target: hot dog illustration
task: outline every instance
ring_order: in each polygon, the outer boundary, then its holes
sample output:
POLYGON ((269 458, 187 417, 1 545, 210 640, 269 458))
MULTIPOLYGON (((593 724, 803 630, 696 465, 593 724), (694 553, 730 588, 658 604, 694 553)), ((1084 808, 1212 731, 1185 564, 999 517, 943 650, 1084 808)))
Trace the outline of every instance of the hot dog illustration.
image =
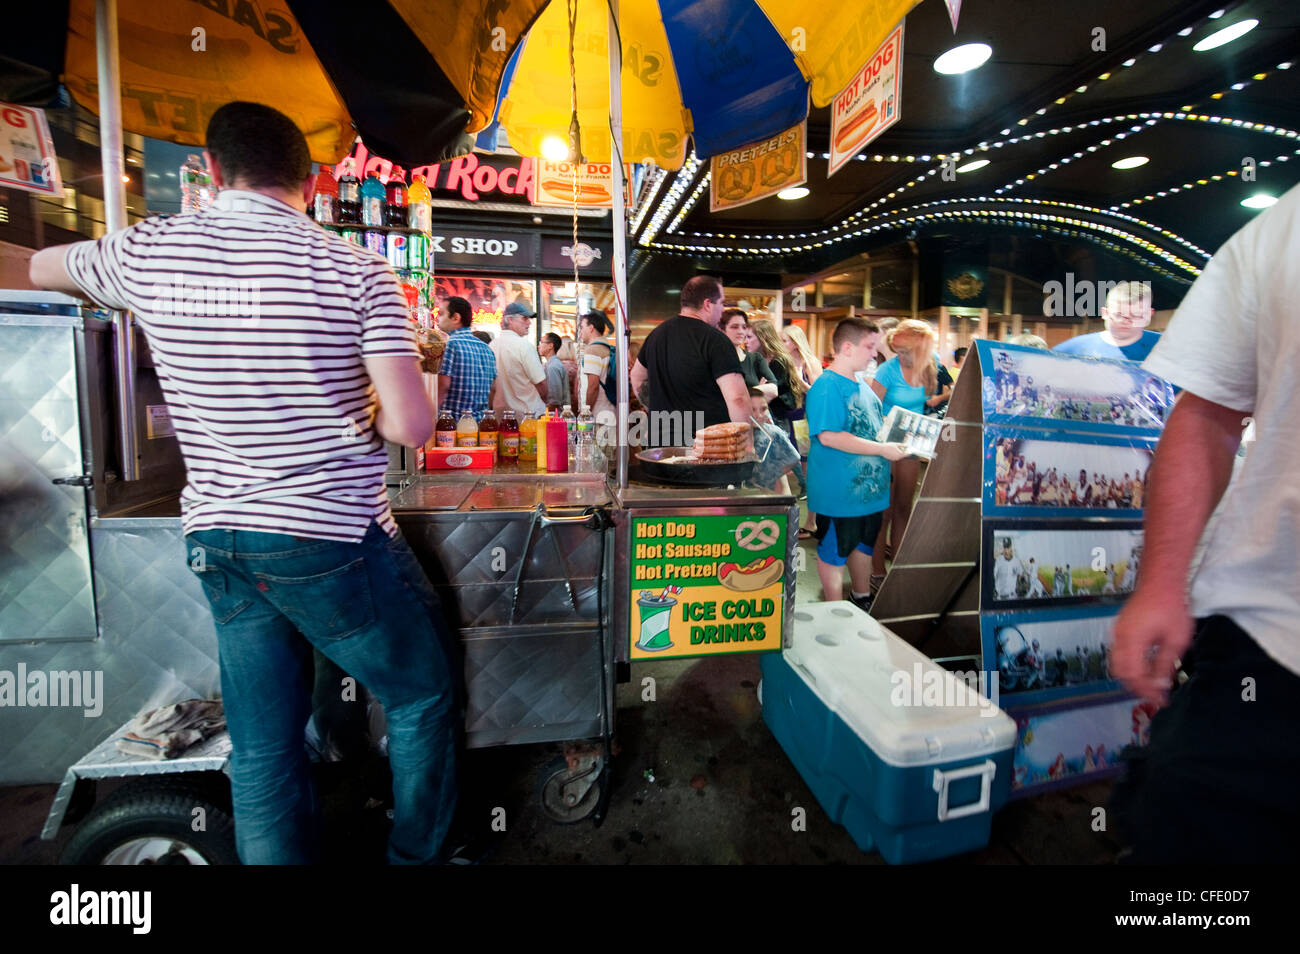
POLYGON ((871 99, 860 112, 846 123, 837 133, 835 139, 835 147, 837 152, 845 152, 849 147, 858 143, 869 133, 876 123, 879 117, 878 109, 875 101, 871 99))
POLYGON ((785 566, 784 561, 772 556, 757 559, 743 566, 731 562, 720 564, 718 572, 719 581, 724 587, 740 592, 751 592, 760 590, 778 581, 783 577, 785 566))
MULTIPOLYGON (((580 183, 577 190, 579 201, 586 202, 606 202, 612 200, 609 191, 602 185, 591 183, 580 183)), ((571 180, 557 179, 547 179, 541 183, 543 190, 551 195, 567 197, 571 197, 573 193, 573 184, 571 180)))

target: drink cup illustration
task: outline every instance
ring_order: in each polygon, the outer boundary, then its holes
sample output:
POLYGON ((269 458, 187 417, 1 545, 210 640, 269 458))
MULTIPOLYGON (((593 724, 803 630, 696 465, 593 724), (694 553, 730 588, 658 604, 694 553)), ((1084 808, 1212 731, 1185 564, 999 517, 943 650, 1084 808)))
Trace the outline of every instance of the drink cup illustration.
POLYGON ((681 593, 681 587, 668 586, 658 596, 649 591, 641 591, 637 603, 640 609, 640 632, 636 648, 648 652, 655 652, 672 648, 673 644, 670 639, 669 628, 672 607, 677 604, 676 594, 681 593))

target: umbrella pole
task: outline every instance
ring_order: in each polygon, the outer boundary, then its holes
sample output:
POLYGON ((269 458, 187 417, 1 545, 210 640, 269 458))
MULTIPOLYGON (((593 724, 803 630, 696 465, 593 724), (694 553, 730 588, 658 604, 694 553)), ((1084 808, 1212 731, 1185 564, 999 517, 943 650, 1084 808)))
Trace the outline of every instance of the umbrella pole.
MULTIPOLYGON (((124 229, 127 224, 126 196, 123 178, 124 167, 117 0, 96 0, 96 37, 101 156, 106 229, 110 232, 124 229)), ((120 425, 120 477, 124 480, 139 480, 138 437, 136 423, 134 343, 129 313, 114 311, 116 380, 120 425)))
POLYGON ((615 331, 617 375, 618 453, 617 477, 619 489, 626 488, 628 479, 629 375, 630 370, 627 359, 631 342, 627 322, 626 243, 626 218, 624 204, 624 169, 622 152, 621 67, 621 48, 618 30, 618 0, 609 0, 609 24, 608 37, 610 126, 613 205, 612 209, 613 255, 611 269, 615 292, 615 331))

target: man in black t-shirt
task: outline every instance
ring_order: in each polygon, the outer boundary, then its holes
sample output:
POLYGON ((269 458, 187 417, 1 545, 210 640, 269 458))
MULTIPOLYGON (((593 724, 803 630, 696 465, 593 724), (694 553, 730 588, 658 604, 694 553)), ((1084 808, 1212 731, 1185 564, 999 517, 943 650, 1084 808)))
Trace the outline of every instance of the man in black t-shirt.
POLYGON ((679 432, 683 444, 690 445, 696 425, 708 426, 729 422, 748 422, 750 414, 748 393, 733 343, 715 326, 723 308, 723 290, 720 280, 711 276, 695 276, 684 285, 681 294, 681 314, 660 324, 648 335, 630 374, 632 389, 651 413, 650 443, 660 446, 675 443, 679 432), (673 412, 672 420, 656 419, 656 412, 673 412))

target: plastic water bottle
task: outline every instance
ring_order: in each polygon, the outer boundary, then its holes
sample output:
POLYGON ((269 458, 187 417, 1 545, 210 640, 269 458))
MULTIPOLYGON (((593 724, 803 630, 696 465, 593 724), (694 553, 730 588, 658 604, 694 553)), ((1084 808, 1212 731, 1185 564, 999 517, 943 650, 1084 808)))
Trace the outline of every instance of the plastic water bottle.
POLYGON ((568 448, 570 456, 574 453, 575 447, 576 425, 576 418, 573 413, 571 404, 564 404, 560 416, 566 427, 568 448))
POLYGON ((214 198, 211 178, 198 154, 189 154, 178 173, 181 200, 180 205, 181 213, 197 212, 207 208, 214 198))
POLYGON ((575 434, 575 461, 576 469, 580 472, 588 472, 593 458, 594 442, 594 419, 589 409, 584 406, 576 419, 575 434))

